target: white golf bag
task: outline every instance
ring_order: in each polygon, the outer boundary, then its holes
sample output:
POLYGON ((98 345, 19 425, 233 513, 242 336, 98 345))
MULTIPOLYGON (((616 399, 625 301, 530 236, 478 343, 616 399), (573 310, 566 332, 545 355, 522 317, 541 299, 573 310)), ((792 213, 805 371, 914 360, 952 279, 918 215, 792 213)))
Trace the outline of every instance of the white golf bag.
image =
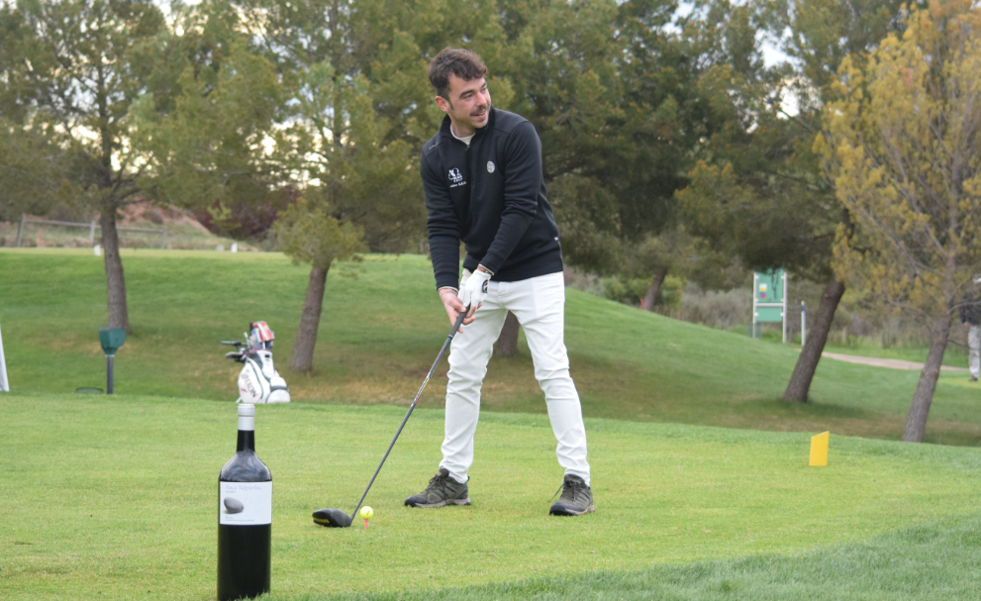
POLYGON ((285 381, 278 373, 274 366, 271 350, 273 344, 274 334, 263 321, 250 323, 251 334, 247 336, 248 343, 223 341, 222 344, 236 346, 237 352, 226 353, 226 357, 244 364, 238 378, 239 397, 236 402, 254 404, 290 402, 290 394, 285 381))

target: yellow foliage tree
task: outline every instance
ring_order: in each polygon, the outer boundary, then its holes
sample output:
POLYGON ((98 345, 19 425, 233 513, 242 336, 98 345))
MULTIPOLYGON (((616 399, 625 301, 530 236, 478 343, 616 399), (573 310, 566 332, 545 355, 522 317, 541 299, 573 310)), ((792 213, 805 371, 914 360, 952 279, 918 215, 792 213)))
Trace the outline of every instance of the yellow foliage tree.
POLYGON ((829 105, 815 150, 823 154, 839 200, 852 214, 863 235, 851 239, 840 234, 835 251, 835 269, 845 277, 868 288, 879 299, 930 328, 930 350, 916 388, 903 437, 904 441, 921 442, 954 315, 981 257, 981 241, 978 226, 981 215, 981 12, 968 0, 931 1, 924 7, 909 11, 901 37, 893 34, 886 38, 863 66, 847 58, 839 68, 837 84, 841 100, 829 105))

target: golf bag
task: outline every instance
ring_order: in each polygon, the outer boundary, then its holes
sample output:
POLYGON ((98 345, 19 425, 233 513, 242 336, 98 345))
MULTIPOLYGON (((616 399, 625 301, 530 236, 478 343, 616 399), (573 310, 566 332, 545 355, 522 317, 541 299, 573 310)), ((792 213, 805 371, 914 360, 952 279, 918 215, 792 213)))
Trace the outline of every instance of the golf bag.
POLYGON ((239 397, 236 402, 240 402, 253 404, 290 402, 290 395, 285 380, 279 375, 274 366, 271 350, 273 346, 274 333, 265 322, 252 322, 250 326, 250 333, 245 336, 247 342, 233 341, 221 341, 225 345, 234 345, 237 351, 227 353, 225 357, 244 364, 238 378, 239 397))

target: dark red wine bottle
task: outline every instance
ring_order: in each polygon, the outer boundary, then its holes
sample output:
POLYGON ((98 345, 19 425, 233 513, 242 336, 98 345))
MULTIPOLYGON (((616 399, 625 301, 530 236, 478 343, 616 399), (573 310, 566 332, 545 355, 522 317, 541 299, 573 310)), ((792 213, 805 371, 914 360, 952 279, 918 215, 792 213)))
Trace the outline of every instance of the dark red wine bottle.
POLYGON ((272 498, 272 476, 270 470, 255 454, 254 420, 255 405, 241 403, 238 407, 238 433, 236 454, 223 466, 219 476, 218 527, 218 562, 217 601, 230 601, 243 598, 252 598, 270 591, 272 498))

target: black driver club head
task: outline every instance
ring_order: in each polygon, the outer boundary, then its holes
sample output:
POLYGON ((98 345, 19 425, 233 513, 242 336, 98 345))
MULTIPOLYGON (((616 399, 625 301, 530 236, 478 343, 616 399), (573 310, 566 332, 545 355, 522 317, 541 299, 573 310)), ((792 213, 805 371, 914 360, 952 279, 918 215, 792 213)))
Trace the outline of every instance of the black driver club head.
POLYGON ((325 527, 340 528, 350 527, 352 523, 352 517, 338 509, 325 508, 316 511, 312 514, 314 523, 325 527))
POLYGON ((312 514, 314 523, 325 527, 336 528, 343 528, 350 527, 354 516, 361 507, 364 500, 407 422, 420 398, 422 393, 437 367, 440 361, 456 334, 460 330, 464 320, 470 308, 469 304, 457 317, 441 349, 409 408, 398 429, 360 499, 355 507, 354 513, 350 515, 338 509, 327 508, 318 510, 312 514))

